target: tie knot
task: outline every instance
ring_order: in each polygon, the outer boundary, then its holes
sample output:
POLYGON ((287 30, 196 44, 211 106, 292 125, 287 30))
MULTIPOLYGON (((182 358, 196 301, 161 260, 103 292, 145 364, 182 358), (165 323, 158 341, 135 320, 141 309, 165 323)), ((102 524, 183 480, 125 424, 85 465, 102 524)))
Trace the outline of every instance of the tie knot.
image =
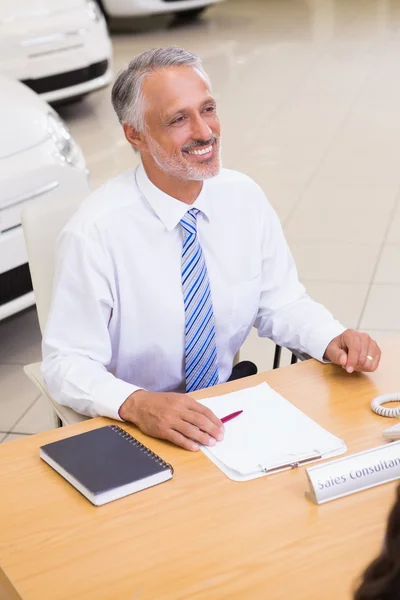
POLYGON ((196 220, 197 216, 200 211, 195 208, 191 208, 193 209, 188 210, 182 219, 181 219, 180 223, 183 229, 189 234, 197 234, 197 224, 196 220))

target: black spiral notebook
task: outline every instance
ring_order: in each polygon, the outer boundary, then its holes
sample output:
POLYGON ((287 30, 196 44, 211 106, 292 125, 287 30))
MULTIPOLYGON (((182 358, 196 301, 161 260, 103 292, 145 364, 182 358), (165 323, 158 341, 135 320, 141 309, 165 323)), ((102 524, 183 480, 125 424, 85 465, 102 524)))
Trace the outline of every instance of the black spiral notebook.
POLYGON ((46 462, 95 505, 98 506, 171 479, 174 472, 172 466, 167 463, 123 429, 115 425, 111 425, 96 429, 52 443, 40 447, 40 458, 46 462))

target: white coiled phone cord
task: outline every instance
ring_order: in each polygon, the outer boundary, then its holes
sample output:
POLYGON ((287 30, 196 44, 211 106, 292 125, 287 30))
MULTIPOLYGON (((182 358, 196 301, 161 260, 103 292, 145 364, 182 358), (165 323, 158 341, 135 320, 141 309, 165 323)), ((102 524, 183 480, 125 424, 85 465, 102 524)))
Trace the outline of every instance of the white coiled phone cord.
POLYGON ((373 411, 377 414, 381 416, 392 418, 400 418, 400 406, 394 408, 390 408, 381 406, 382 404, 390 402, 400 401, 400 393, 387 393, 389 394, 384 394, 377 397, 371 402, 371 407, 373 411))

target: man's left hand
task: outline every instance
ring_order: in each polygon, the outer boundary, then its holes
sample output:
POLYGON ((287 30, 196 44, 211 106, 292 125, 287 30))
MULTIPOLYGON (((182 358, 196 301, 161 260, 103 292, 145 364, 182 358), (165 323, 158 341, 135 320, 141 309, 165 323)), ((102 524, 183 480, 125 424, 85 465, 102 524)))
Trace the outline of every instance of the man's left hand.
POLYGON ((331 361, 333 363, 343 367, 349 374, 355 371, 362 372, 372 372, 376 370, 379 364, 381 356, 381 351, 378 345, 368 334, 359 332, 355 330, 349 329, 332 340, 325 351, 324 358, 331 361))

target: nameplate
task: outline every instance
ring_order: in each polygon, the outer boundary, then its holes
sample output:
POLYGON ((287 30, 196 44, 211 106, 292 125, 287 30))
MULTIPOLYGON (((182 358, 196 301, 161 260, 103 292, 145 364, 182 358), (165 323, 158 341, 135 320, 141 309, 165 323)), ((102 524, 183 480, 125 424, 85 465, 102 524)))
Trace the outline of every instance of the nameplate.
POLYGON ((316 503, 320 504, 395 480, 400 478, 400 440, 366 451, 350 455, 346 457, 306 469, 306 473, 309 484, 309 491, 306 492, 306 496, 316 503))

